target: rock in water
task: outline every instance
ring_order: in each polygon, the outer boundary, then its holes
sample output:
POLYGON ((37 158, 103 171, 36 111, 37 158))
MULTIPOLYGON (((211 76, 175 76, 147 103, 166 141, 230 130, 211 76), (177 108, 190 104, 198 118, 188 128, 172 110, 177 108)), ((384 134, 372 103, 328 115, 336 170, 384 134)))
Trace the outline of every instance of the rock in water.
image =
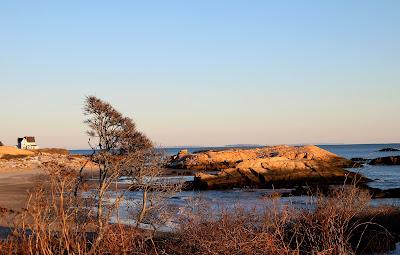
POLYGON ((357 158, 351 158, 350 160, 354 162, 361 163, 365 163, 371 160, 369 159, 368 159, 356 157, 357 158))
POLYGON ((400 151, 399 149, 391 148, 382 148, 384 149, 380 149, 379 152, 393 152, 400 151))
POLYGON ((349 181, 357 180, 363 182, 367 181, 368 179, 358 174, 352 173, 343 169, 358 166, 359 164, 341 157, 315 146, 304 146, 300 147, 290 146, 274 146, 254 149, 232 149, 220 151, 208 151, 191 154, 188 154, 182 157, 176 157, 169 162, 169 167, 176 168, 207 171, 208 170, 220 171, 218 174, 214 175, 201 172, 196 174, 194 183, 195 187, 202 189, 212 189, 250 186, 263 187, 286 187, 301 184, 343 184, 346 180, 349 181))
POLYGON ((382 157, 374 159, 369 162, 370 165, 400 165, 400 156, 390 156, 388 157, 382 157))

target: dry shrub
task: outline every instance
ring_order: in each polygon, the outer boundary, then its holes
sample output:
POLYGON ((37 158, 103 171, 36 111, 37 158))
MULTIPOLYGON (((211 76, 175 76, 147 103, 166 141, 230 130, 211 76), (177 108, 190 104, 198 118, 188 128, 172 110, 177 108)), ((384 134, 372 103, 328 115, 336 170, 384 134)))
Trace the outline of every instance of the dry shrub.
POLYGON ((46 168, 49 174, 47 179, 32 192, 29 195, 25 209, 14 218, 14 225, 13 232, 6 242, 12 249, 13 254, 79 254, 87 250, 90 239, 90 232, 93 227, 92 220, 91 201, 75 197, 73 193, 76 181, 76 174, 74 170, 69 170, 54 164, 49 164, 46 168))
POLYGON ((387 251, 393 248, 395 239, 386 228, 392 224, 384 221, 389 218, 394 219, 398 210, 391 209, 392 211, 378 207, 373 207, 370 205, 371 197, 367 191, 356 188, 352 186, 343 186, 343 187, 333 190, 329 196, 319 196, 316 201, 316 207, 314 211, 303 212, 295 225, 302 234, 302 250, 305 251, 312 249, 316 252, 329 252, 329 254, 362 254, 368 252, 380 252, 387 251))
POLYGON ((187 215, 189 216, 181 226, 180 235, 181 241, 181 245, 172 251, 175 254, 298 254, 298 250, 292 248, 287 244, 291 242, 286 239, 285 233, 286 227, 291 222, 291 218, 294 214, 289 208, 280 206, 275 199, 268 205, 272 207, 262 213, 255 210, 247 211, 240 207, 236 207, 229 209, 223 209, 220 213, 216 214, 214 210, 209 207, 194 208, 194 213, 187 215))
POLYGON ((111 216, 118 210, 119 200, 104 207, 106 213, 103 219, 102 242, 98 243, 94 242, 99 234, 97 225, 98 221, 96 209, 96 198, 85 184, 79 183, 79 189, 76 193, 77 177, 77 172, 50 162, 45 169, 48 173, 48 178, 30 194, 25 208, 21 213, 2 209, 0 213, 12 216, 12 228, 7 229, 11 232, 6 239, 0 242, 0 254, 44 254, 48 255, 59 254, 136 254, 137 250, 142 254, 155 248, 150 235, 146 231, 140 230, 132 226, 125 226, 121 224, 109 224, 111 216))
MULTIPOLYGON (((232 210, 223 210, 220 215, 215 215, 211 209, 197 208, 193 214, 183 223, 180 231, 181 245, 173 249, 173 253, 180 254, 333 254, 337 255, 352 254, 363 254, 367 252, 378 252, 387 251, 393 247, 394 240, 385 226, 394 224, 387 222, 389 218, 393 219, 393 212, 399 220, 400 214, 398 209, 384 210, 369 206, 370 198, 369 193, 350 186, 344 186, 331 192, 330 196, 315 196, 311 209, 296 209, 286 206, 280 205, 278 199, 272 199, 263 212, 249 211, 239 208, 232 210)), ((392 231, 399 233, 397 228, 392 231)))
POLYGON ((332 254, 354 254, 350 241, 354 230, 363 224, 357 220, 357 216, 369 209, 370 196, 367 191, 362 191, 351 186, 342 186, 344 187, 334 190, 328 197, 320 196, 316 200, 316 206, 315 210, 309 211, 304 211, 293 224, 297 231, 302 234, 299 238, 301 245, 301 250, 306 251, 311 249, 316 252, 320 252, 332 254))
POLYGON ((18 159, 22 159, 32 157, 31 155, 22 155, 24 154, 20 155, 4 154, 2 155, 1 155, 0 159, 9 160, 18 159))
MULTIPOLYGON (((297 209, 281 204, 279 198, 267 198, 264 210, 246 210, 238 206, 217 211, 210 204, 196 203, 185 211, 178 232, 154 236, 153 232, 126 225, 109 223, 109 217, 105 220, 101 243, 94 245, 97 234, 96 202, 90 197, 80 196, 75 198, 73 191, 76 180, 74 176, 75 172, 53 167, 54 172, 50 174, 47 186, 39 187, 30 197, 26 210, 17 214, 14 219, 15 226, 11 235, 4 241, 0 241, 0 254, 244 254, 362 254, 372 251, 388 251, 391 236, 383 226, 397 226, 393 221, 393 215, 400 220, 400 210, 390 207, 382 207, 376 208, 369 206, 369 194, 352 187, 344 187, 333 191, 330 196, 316 196, 312 209, 297 209)), ((117 200, 116 203, 108 207, 106 211, 109 215, 119 205, 117 200)), ((2 214, 16 214, 3 208, 2 214)), ((396 228, 388 231, 398 231, 396 228)))
POLYGON ((128 226, 121 224, 115 224, 109 226, 106 230, 104 234, 104 240, 97 249, 96 253, 101 254, 158 254, 157 250, 159 249, 154 244, 152 233, 137 228, 132 226, 128 226))

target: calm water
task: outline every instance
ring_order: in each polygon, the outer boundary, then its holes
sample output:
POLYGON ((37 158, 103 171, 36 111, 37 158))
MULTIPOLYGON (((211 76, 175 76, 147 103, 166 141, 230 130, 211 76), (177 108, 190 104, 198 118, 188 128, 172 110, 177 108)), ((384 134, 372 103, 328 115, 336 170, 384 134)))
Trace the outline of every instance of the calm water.
MULTIPOLYGON (((396 156, 400 155, 400 152, 379 152, 380 149, 385 148, 395 148, 400 149, 400 144, 363 144, 361 145, 321 145, 320 147, 338 155, 349 159, 354 158, 358 158, 373 159, 379 157, 392 156, 396 156)), ((383 189, 396 188, 400 188, 400 166, 373 166, 365 164, 364 167, 355 169, 349 169, 352 171, 356 171, 375 181, 369 183, 369 186, 383 189)))

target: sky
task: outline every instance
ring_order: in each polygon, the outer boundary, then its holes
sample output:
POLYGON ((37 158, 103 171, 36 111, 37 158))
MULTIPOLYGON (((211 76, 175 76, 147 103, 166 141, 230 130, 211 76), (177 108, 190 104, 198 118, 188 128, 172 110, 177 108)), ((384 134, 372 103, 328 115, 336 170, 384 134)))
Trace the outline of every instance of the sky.
POLYGON ((35 135, 40 147, 60 147, 72 149, 88 148, 82 109, 85 96, 94 95, 110 103, 125 115, 133 118, 139 128, 160 146, 251 144, 344 143, 381 143, 400 142, 400 1, 339 0, 335 1, 200 0, 138 1, 25 1, 5 0, 0 2, 0 141, 13 146, 18 136, 35 135))

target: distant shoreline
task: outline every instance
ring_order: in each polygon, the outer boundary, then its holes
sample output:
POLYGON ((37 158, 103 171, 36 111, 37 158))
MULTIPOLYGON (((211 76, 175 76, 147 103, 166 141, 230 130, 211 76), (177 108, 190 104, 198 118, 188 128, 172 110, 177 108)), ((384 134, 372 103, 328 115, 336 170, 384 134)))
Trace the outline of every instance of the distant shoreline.
MULTIPOLYGON (((269 146, 283 145, 284 144, 236 144, 238 145, 207 146, 206 145, 202 146, 187 145, 179 146, 168 146, 162 147, 158 146, 155 148, 164 149, 178 149, 182 148, 186 149, 207 148, 245 148, 249 147, 254 148, 260 147, 269 146)), ((392 142, 390 143, 315 143, 293 144, 285 144, 285 145, 294 146, 314 145, 319 146, 357 146, 384 145, 399 145, 400 147, 400 142, 392 142)), ((89 149, 68 149, 68 151, 86 151, 93 150, 88 148, 89 149)))

